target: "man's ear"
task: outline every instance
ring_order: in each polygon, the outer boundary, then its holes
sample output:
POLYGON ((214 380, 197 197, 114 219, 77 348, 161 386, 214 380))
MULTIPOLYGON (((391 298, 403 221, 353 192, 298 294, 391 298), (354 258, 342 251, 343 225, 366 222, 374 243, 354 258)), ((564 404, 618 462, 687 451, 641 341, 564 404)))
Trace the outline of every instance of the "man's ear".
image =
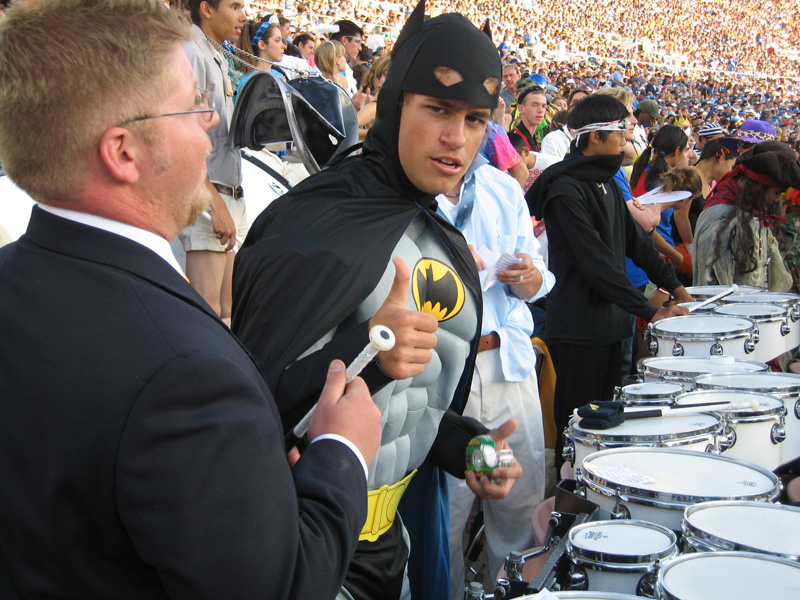
POLYGON ((206 1, 202 1, 199 6, 199 12, 201 17, 205 19, 210 19, 212 16, 212 8, 210 4, 206 1))
POLYGON ((143 146, 141 140, 135 136, 127 129, 123 127, 112 127, 104 132, 99 143, 99 155, 100 161, 110 177, 120 182, 129 183, 135 183, 139 178, 141 161, 143 157, 143 146))

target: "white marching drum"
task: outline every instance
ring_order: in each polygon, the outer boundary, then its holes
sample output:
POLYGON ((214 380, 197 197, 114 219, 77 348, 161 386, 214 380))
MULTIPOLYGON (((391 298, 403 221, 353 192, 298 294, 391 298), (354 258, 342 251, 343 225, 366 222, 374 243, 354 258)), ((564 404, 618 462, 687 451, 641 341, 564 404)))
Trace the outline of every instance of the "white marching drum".
POLYGON ((744 294, 740 293, 729 295, 720 301, 724 304, 745 303, 749 304, 753 303, 777 305, 786 309, 788 315, 789 333, 784 337, 786 352, 800 346, 800 295, 791 293, 759 291, 761 292, 748 293, 744 294))
POLYGON ((682 524, 684 552, 701 551, 743 551, 769 554, 800 563, 800 508, 762 502, 740 501, 716 501, 698 504, 686 509, 682 524))
POLYGON ((655 356, 711 356, 724 355, 751 359, 756 345, 755 337, 756 327, 752 320, 741 317, 733 317, 718 315, 705 315, 701 314, 667 318, 649 324, 645 337, 651 354, 655 356))
POLYGON ((679 532, 684 511, 689 506, 709 500, 740 500, 774 501, 780 493, 780 483, 776 475, 760 466, 748 462, 716 455, 685 450, 664 448, 638 448, 633 447, 601 451, 588 456, 575 474, 588 499, 599 506, 599 519, 628 518, 656 523, 679 532))
POLYGON ((767 555, 747 552, 716 552, 685 554, 675 558, 663 565, 659 572, 657 588, 658 598, 665 600, 787 600, 800 598, 800 564, 767 555))
POLYGON ((684 387, 681 383, 664 381, 665 382, 646 382, 628 385, 615 390, 615 400, 621 401, 624 406, 659 406, 670 405, 674 403, 676 397, 684 392, 684 387))
MULTIPOLYGON (((730 289, 731 286, 727 285, 706 285, 702 286, 690 286, 685 288, 688 293, 697 301, 702 301, 717 295, 730 289)), ((761 292, 764 288, 753 286, 738 285, 736 293, 742 295, 749 293, 761 292)))
POLYGON ((765 362, 777 357, 787 351, 787 338, 791 332, 789 315, 787 309, 776 304, 731 303, 720 306, 713 310, 715 314, 738 317, 744 317, 753 321, 756 326, 756 346, 752 356, 753 360, 765 362))
POLYGON ((788 373, 765 372, 761 373, 719 373, 696 376, 696 389, 737 389, 771 395, 781 399, 787 411, 785 419, 786 439, 781 445, 781 462, 785 463, 800 456, 800 375, 788 373))
POLYGON ((630 520, 608 520, 580 524, 569 530, 566 550, 571 562, 569 580, 571 589, 611 592, 653 597, 659 567, 662 562, 675 556, 678 552, 676 535, 670 530, 656 524, 630 520))
POLYGON ((704 390, 691 392, 680 396, 676 400, 676 405, 688 405, 713 402, 730 402, 736 405, 747 404, 748 408, 724 409, 713 409, 723 417, 724 433, 720 439, 719 448, 725 456, 750 461, 772 471, 782 463, 781 443, 786 439, 785 420, 786 410, 781 399, 761 393, 737 390, 704 390))
POLYGON ((710 373, 729 372, 760 372, 767 371, 768 367, 764 363, 727 356, 687 356, 683 357, 652 357, 641 359, 638 364, 638 371, 645 382, 669 381, 682 384, 687 392, 695 388, 694 379, 699 375, 710 373))
POLYGON ((719 416, 711 413, 696 413, 688 415, 627 420, 618 426, 606 429, 590 429, 581 426, 581 420, 573 417, 565 433, 564 450, 564 458, 571 461, 574 455, 574 465, 581 466, 586 457, 596 452, 608 449, 634 446, 645 447, 679 448, 701 452, 718 452, 718 440, 724 430, 724 424, 719 416))

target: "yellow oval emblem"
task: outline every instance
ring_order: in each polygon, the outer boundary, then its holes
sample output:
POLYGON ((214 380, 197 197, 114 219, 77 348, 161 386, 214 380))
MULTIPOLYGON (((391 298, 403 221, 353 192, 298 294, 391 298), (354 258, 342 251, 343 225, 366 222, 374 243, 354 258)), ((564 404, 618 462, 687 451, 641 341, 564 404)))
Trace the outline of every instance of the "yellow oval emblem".
POLYGON ((457 273, 448 266, 439 261, 425 258, 415 264, 412 274, 412 293, 416 307, 418 311, 431 314, 441 322, 449 319, 459 313, 463 306, 465 297, 464 286, 457 273))

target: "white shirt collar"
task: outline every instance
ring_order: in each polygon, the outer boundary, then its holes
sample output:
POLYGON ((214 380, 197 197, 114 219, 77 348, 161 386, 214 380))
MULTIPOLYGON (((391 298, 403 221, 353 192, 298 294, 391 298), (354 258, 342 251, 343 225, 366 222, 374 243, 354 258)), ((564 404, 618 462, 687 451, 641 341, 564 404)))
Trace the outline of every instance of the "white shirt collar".
POLYGON ((43 210, 59 217, 93 227, 124 237, 145 247, 157 254, 178 272, 184 278, 186 277, 172 252, 169 242, 165 239, 151 232, 117 221, 112 220, 93 214, 41 204, 37 205, 43 210))

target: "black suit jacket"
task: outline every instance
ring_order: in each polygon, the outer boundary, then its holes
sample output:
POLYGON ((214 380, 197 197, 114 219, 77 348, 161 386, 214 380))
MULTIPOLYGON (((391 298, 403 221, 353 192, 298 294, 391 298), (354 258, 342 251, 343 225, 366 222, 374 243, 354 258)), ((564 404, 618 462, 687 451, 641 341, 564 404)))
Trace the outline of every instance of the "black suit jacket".
POLYGON ((331 598, 340 586, 366 514, 364 473, 354 453, 334 440, 312 444, 291 471, 285 457, 279 416, 259 369, 221 321, 178 273, 150 250, 125 238, 55 216, 36 208, 25 237, 0 250, 0 598, 138 598, 218 598, 223 599, 331 598))

